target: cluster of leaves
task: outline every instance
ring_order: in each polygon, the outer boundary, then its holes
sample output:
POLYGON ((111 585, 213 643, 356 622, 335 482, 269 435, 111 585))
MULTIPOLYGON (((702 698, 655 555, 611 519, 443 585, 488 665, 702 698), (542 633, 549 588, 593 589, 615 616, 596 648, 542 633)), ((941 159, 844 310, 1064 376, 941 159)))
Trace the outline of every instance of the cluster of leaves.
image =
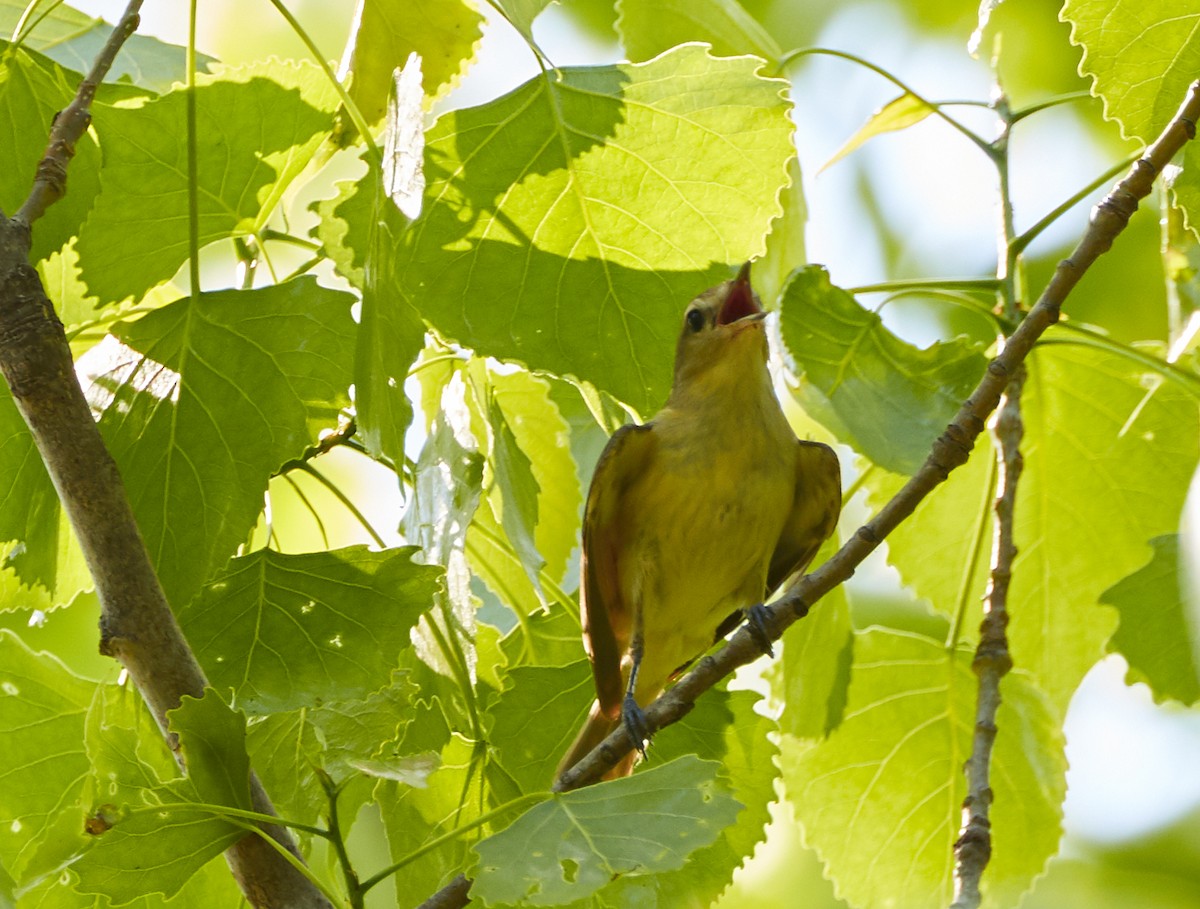
MULTIPOLYGON (((391 103, 392 137, 452 90, 477 51, 482 19, 468 0, 366 0, 348 50, 344 87, 314 63, 267 61, 196 77, 197 131, 189 137, 182 50, 146 40, 130 44, 72 164, 70 193, 37 225, 33 257, 79 354, 79 370, 165 590, 214 688, 171 714, 188 768, 182 775, 135 693, 111 680, 88 681, 14 631, 1 631, 0 906, 232 905, 237 896, 217 856, 253 822, 246 779, 252 764, 310 857, 350 862, 340 840, 364 809, 382 820, 392 864, 375 875, 316 875, 336 903, 392 881, 400 906, 413 905, 465 869, 485 905, 704 905, 716 897, 761 838, 778 780, 841 893, 852 905, 945 905, 974 716, 973 636, 987 569, 997 462, 985 445, 889 541, 889 558, 907 585, 950 620, 948 641, 887 628, 854 631, 846 596, 833 595, 790 633, 771 683, 777 712, 747 692, 716 691, 656 739, 649 764, 630 779, 551 799, 550 776, 591 700, 591 677, 579 645, 574 560, 584 484, 606 435, 628 413, 649 414, 665 399, 680 306, 750 256, 799 377, 795 396, 834 438, 854 451, 872 505, 895 492, 984 370, 986 350, 962 339, 916 350, 802 258, 803 215, 781 49, 734 0, 617 3, 628 64, 554 68, 533 45, 532 24, 547 2, 507 0, 495 4, 537 52, 543 73, 500 99, 442 114, 424 133, 422 211, 411 220, 396 209, 389 164, 350 124, 381 128, 397 61, 422 56, 424 98, 391 103), (282 497, 324 451, 319 436, 339 429, 342 445, 395 470, 407 493, 401 545, 285 552, 262 526, 263 496, 282 497), (173 278, 190 258, 233 245, 246 278, 238 289, 178 291, 173 278), (314 189, 325 187, 310 236, 293 229, 314 189), (313 256, 286 276, 272 264, 297 248, 313 256), (361 154, 360 177, 331 186, 329 177, 361 154)), ((1006 680, 993 773, 995 847, 985 886, 989 906, 1013 905, 1057 849, 1064 791, 1062 712, 1084 673, 1111 648, 1160 696, 1192 703, 1199 693, 1174 579, 1174 528, 1196 460, 1199 377, 1193 363, 1064 325, 1034 352, 1025 398, 1026 478, 1020 489, 1011 635, 1016 671, 1006 680)), ((49 480, 5 388, 0 390, 0 605, 23 620, 85 600, 88 579, 49 480)), ((60 5, 2 50, 0 96, 10 166, 0 173, 0 208, 13 210, 44 147, 44 124, 66 104, 103 27, 60 5)), ((1132 49, 1100 4, 1070 2, 1065 11, 1108 114, 1144 142, 1172 115, 1200 46, 1186 29, 1132 49)), ((869 131, 908 125, 939 106, 906 94, 869 131)), ((1190 225, 1200 211, 1194 143, 1174 191, 1190 225)), ((0 24, 15 26, 19 4, 0 4, 0 24)))

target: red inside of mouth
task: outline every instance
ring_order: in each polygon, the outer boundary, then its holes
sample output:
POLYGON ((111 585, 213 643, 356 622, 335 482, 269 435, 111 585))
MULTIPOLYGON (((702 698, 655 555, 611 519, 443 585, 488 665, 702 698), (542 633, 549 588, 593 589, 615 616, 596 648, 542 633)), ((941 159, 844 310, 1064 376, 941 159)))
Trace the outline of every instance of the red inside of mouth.
POLYGON ((748 281, 742 280, 735 280, 732 285, 718 315, 718 324, 724 325, 732 323, 747 316, 762 312, 748 281))

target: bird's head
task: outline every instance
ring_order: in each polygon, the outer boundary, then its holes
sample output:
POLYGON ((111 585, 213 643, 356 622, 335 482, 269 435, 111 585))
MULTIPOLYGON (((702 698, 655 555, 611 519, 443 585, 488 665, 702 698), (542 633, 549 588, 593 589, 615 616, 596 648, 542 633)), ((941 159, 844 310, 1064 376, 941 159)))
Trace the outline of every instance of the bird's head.
POLYGON ((689 386, 695 391, 728 383, 732 386, 759 381, 768 352, 763 320, 766 314, 750 285, 748 261, 733 280, 724 282, 702 293, 689 303, 685 311, 675 359, 674 394, 689 386))

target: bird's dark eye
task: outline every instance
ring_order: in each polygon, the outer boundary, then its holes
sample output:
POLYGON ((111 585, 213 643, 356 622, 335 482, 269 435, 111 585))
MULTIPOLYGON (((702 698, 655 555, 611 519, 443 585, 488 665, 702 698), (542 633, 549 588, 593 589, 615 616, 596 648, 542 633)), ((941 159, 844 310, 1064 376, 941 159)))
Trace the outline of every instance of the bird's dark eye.
POLYGON ((693 332, 699 332, 703 327, 705 322, 703 313, 698 309, 692 309, 687 312, 685 319, 686 324, 689 330, 693 332))

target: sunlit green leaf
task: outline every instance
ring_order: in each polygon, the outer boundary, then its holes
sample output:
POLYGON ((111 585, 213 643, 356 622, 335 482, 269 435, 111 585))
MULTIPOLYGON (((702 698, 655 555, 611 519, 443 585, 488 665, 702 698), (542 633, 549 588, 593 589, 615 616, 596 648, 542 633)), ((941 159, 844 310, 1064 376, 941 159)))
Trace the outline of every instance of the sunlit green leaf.
POLYGON ((798 395, 811 414, 877 464, 900 473, 912 474, 923 462, 933 444, 982 375, 987 362, 976 346, 963 339, 919 349, 891 334, 877 314, 860 307, 851 295, 831 284, 828 273, 821 266, 811 266, 795 272, 784 291, 781 324, 784 343, 804 374, 798 395))
POLYGON ((1153 539, 1154 555, 1150 562, 1103 593, 1100 601, 1116 608, 1120 616, 1118 627, 1109 644, 1109 648, 1121 654, 1130 666, 1127 675, 1128 682, 1145 681, 1150 687, 1157 701, 1172 698, 1190 706, 1200 699, 1200 676, 1185 613, 1187 606, 1180 586, 1179 569, 1179 537, 1172 535, 1153 539))
POLYGON ((395 249, 395 287, 381 305, 415 308, 439 330, 484 354, 523 361, 531 368, 584 378, 647 413, 664 399, 670 385, 672 351, 683 306, 696 293, 730 275, 729 266, 761 252, 793 152, 784 83, 759 76, 754 58, 713 59, 701 46, 683 46, 649 63, 566 69, 533 80, 493 103, 444 115, 427 135, 425 208, 395 249))
POLYGON ((537 906, 549 906, 586 897, 619 875, 632 877, 679 869, 693 851, 711 843, 735 817, 740 806, 716 780, 717 763, 686 757, 633 776, 559 795, 533 808, 503 830, 473 847, 479 864, 473 869, 473 893, 488 904, 522 902, 537 906))
POLYGON ((409 631, 432 602, 443 573, 440 568, 412 563, 413 548, 372 552, 361 546, 329 552, 286 554, 264 549, 233 561, 180 612, 180 622, 214 686, 234 689, 237 705, 256 714, 283 711, 327 700, 344 700, 363 696, 385 684, 402 648, 409 645, 409 631))
MULTIPOLYGON (((772 690, 783 706, 780 721, 781 730, 799 738, 819 738, 827 735, 840 724, 843 714, 853 652, 853 637, 850 609, 844 587, 839 586, 821 599, 804 619, 789 628, 783 636, 783 656, 771 669, 772 690)), ((840 543, 836 535, 825 543, 817 559, 818 564, 835 551, 840 543)))
POLYGON ((553 0, 496 0, 495 6, 500 9, 508 20, 528 39, 532 37, 532 23, 539 15, 553 0))
POLYGON ((80 361, 81 369, 91 378, 90 399, 103 413, 99 424, 124 476, 138 523, 170 601, 181 608, 247 535, 260 511, 269 476, 314 441, 318 428, 336 424, 338 411, 348 403, 353 336, 349 294, 322 288, 309 278, 258 290, 203 293, 194 306, 187 297, 124 326, 80 361))
POLYGON ((0 768, 0 860, 17 881, 49 871, 83 845, 84 808, 79 804, 90 768, 83 743, 85 719, 96 685, 74 676, 52 655, 30 651, 12 632, 0 630, 0 737, 4 742, 4 759, 0 768))
POLYGON ((1119 123, 1124 134, 1149 144, 1166 125, 1182 103, 1187 88, 1200 70, 1200 12, 1190 0, 1152 0, 1148 4, 1133 0, 1066 0, 1059 17, 1071 24, 1071 41, 1084 49, 1080 71, 1093 79, 1092 92, 1104 101, 1105 116, 1119 123))
POLYGON ((688 41, 703 41, 711 44, 715 55, 723 56, 754 54, 769 61, 776 61, 783 55, 780 47, 767 31, 735 0, 618 0, 616 6, 619 14, 617 28, 629 59, 636 61, 647 60, 688 41))
MULTIPOLYGON (((999 473, 994 447, 986 435, 978 440, 966 464, 956 470, 916 507, 915 511, 888 536, 888 561, 900 571, 903 581, 919 596, 927 600, 933 610, 961 624, 967 637, 974 635, 980 618, 979 603, 987 582, 991 558, 991 543, 995 517, 993 507, 999 473)), ((908 478, 876 467, 865 480, 870 508, 877 511, 901 489, 908 478)))
MULTIPOLYGON (((322 71, 311 63, 257 63, 198 78, 199 241, 202 246, 219 239, 262 231, 291 181, 303 170, 330 128, 337 98, 322 71)), ((188 257, 188 171, 186 147, 186 90, 181 88, 136 108, 96 108, 94 125, 103 142, 102 190, 81 232, 78 245, 83 277, 91 292, 107 303, 142 295, 154 285, 173 276, 188 257)))
MULTIPOLYGON (((844 722, 825 739, 804 743, 785 735, 783 764, 785 784, 808 843, 820 854, 840 896, 853 905, 893 904, 911 909, 943 907, 951 903, 954 843, 960 831, 960 805, 967 792, 963 764, 971 748, 978 680, 970 668, 971 650, 949 651, 938 642, 913 635, 877 629, 858 634, 844 722)), ((984 907, 1013 907, 1058 847, 1065 785, 1063 742, 1057 713, 1026 677, 1014 672, 1002 680, 1002 704, 997 720, 998 733, 991 760, 993 846, 984 889, 984 907)))
POLYGON ((405 0, 367 0, 362 5, 347 57, 351 96, 369 122, 375 123, 383 116, 394 69, 404 63, 411 51, 420 54, 426 95, 434 99, 455 86, 472 61, 481 36, 482 18, 470 0, 420 0, 416 3, 405 0))
MULTIPOLYGON (((1015 664, 1028 672, 1059 709, 1064 709, 1081 678, 1102 655, 1116 624, 1114 610, 1097 607, 1103 591, 1147 563, 1150 538, 1175 530, 1197 456, 1198 429, 1195 402, 1187 393, 1118 354, 1053 342, 1034 350, 1023 397, 1024 465, 1015 512, 1016 558, 1009 598, 1009 638, 1015 664)), ((955 621, 960 640, 975 640, 991 551, 993 473, 991 443, 983 436, 967 466, 959 469, 889 539, 889 558, 908 585, 955 621)), ((871 481, 881 494, 890 495, 902 479, 871 481)), ((1064 336, 1052 331, 1052 342, 1064 336)))
POLYGON ((824 170, 851 153, 873 138, 884 133, 902 130, 921 122, 935 111, 934 107, 911 93, 906 92, 887 103, 872 114, 859 130, 855 132, 820 169, 824 170))
MULTIPOLYGON (((0 209, 12 216, 24 201, 32 188, 37 166, 46 150, 50 127, 56 114, 68 105, 75 93, 77 82, 70 73, 38 54, 0 42, 0 146, 5 149, 5 164, 0 170, 0 209)), ((92 137, 85 133, 76 145, 71 170, 70 191, 39 220, 32 236, 31 258, 36 261, 58 249, 77 232, 99 189, 100 152, 92 137)))
MULTIPOLYGON (((54 5, 36 4, 36 13, 26 25, 23 40, 25 46, 41 52, 62 65, 80 73, 87 72, 112 31, 110 23, 79 11, 64 3, 54 5), (34 20, 37 25, 28 30, 34 20)), ((185 49, 146 35, 135 34, 126 39, 105 78, 106 82, 129 81, 157 92, 168 90, 174 81, 182 81, 185 64, 185 49)), ((0 0, 0 32, 12 36, 22 16, 31 5, 25 0, 0 0)), ((197 52, 197 64, 203 70, 214 58, 197 52)))

